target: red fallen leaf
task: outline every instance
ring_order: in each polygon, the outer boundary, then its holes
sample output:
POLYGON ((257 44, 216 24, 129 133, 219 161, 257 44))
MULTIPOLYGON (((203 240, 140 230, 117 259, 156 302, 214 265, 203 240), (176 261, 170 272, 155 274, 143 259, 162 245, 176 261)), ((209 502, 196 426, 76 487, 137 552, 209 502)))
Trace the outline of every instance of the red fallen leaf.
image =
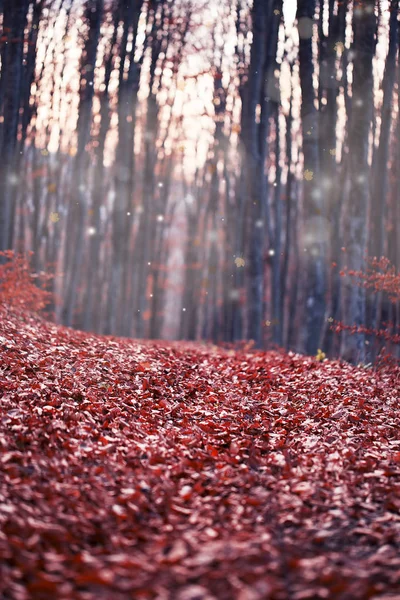
POLYGON ((182 587, 176 596, 176 600, 217 600, 217 597, 213 595, 204 587, 200 585, 190 585, 182 587))
POLYGON ((114 514, 121 518, 126 518, 127 516, 126 511, 123 506, 116 504, 114 504, 111 509, 114 514))
POLYGON ((147 361, 139 363, 137 371, 146 371, 150 369, 151 367, 151 363, 147 361))
POLYGON ((192 513, 192 509, 190 508, 185 508, 176 504, 171 504, 170 507, 171 510, 177 513, 179 513, 183 515, 191 515, 192 513))
POLYGON ((58 589, 60 581, 60 578, 58 577, 54 579, 51 575, 42 574, 35 576, 40 578, 40 579, 27 584, 27 589, 33 597, 37 597, 37 598, 45 596, 46 598, 48 594, 57 594, 58 589))
POLYGON ((109 439, 106 437, 102 435, 98 437, 98 442, 99 442, 104 445, 108 445, 109 443, 109 439))
POLYGON ((214 529, 210 527, 207 527, 204 531, 207 536, 211 538, 217 538, 218 536, 218 532, 214 529))
POLYGON ((210 455, 210 456, 214 457, 214 458, 218 456, 219 454, 218 448, 208 445, 207 447, 207 451, 210 455))
POLYGON ((240 449, 236 442, 231 442, 229 450, 231 454, 237 455, 240 450, 240 449))
POLYGON ((359 528, 354 528, 352 532, 354 534, 362 535, 373 538, 377 540, 381 540, 382 539, 382 535, 375 532, 371 530, 366 528, 358 527, 359 528))
POLYGON ((188 552, 186 544, 182 540, 178 540, 169 548, 165 549, 164 555, 161 559, 162 563, 172 564, 180 561, 187 556, 188 552))
POLYGON ((246 500, 246 504, 250 506, 259 506, 263 504, 265 504, 265 502, 263 499, 255 497, 248 497, 246 500))
POLYGON ((370 371, 328 361, 321 363, 293 353, 230 351, 187 344, 147 343, 106 338, 60 328, 27 314, 21 317, 0 305, 0 467, 0 557, 4 565, 1 584, 9 590, 10 600, 28 600, 27 596, 75 598, 79 596, 152 598, 197 593, 189 581, 201 581, 203 598, 286 597, 288 588, 292 597, 338 597, 344 594, 355 599, 396 594, 399 563, 396 552, 400 462, 398 397, 399 370, 370 371), (34 594, 27 589, 45 569, 51 575, 34 594))
POLYGON ((22 454, 18 452, 7 452, 0 456, 0 462, 4 464, 5 464, 11 460, 16 461, 16 459, 22 460, 22 454))
POLYGON ((182 499, 186 500, 190 499, 192 495, 193 489, 191 486, 187 485, 180 490, 179 494, 182 498, 182 499))
POLYGON ((76 584, 80 586, 85 585, 108 585, 112 583, 114 579, 114 574, 112 570, 106 569, 102 569, 97 571, 88 571, 82 574, 76 576, 76 584))
POLYGON ((391 493, 386 496, 384 503, 388 511, 398 512, 400 509, 400 498, 394 494, 392 493, 391 493))

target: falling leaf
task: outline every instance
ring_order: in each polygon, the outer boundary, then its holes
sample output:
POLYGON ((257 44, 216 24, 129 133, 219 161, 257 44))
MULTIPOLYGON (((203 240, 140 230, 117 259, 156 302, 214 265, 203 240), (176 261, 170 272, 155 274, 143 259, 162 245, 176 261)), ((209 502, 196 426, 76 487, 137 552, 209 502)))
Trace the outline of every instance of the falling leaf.
POLYGON ((304 173, 304 179, 308 181, 309 181, 313 180, 314 174, 312 170, 306 169, 304 173))
POLYGON ((50 213, 50 221, 54 223, 58 222, 60 219, 59 213, 57 212, 54 212, 50 213))
POLYGON ((241 257, 237 257, 234 262, 238 268, 246 266, 245 265, 245 260, 241 257))

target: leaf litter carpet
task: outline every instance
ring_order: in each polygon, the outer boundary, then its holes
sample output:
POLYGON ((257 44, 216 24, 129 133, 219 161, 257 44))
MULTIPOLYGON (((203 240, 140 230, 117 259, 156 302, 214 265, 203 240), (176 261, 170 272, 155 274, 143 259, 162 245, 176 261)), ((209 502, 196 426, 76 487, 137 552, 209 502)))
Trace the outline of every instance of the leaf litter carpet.
POLYGON ((400 599, 400 452, 399 369, 387 368, 379 372, 330 361, 323 362, 291 353, 230 351, 209 346, 180 343, 145 342, 92 335, 57 326, 30 315, 17 315, 2 307, 0 317, 0 600, 59 599, 211 600, 400 599))

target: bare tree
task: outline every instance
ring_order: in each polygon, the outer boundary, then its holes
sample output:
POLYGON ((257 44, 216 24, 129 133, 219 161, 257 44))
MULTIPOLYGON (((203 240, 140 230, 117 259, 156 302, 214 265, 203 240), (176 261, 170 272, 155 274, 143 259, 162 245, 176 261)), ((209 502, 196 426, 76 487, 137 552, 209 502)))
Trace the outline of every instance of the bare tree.
MULTIPOLYGON (((373 74, 372 63, 375 51, 376 35, 376 27, 375 4, 374 0, 366 0, 361 10, 354 10, 353 23, 354 36, 353 51, 354 55, 353 68, 352 102, 350 119, 349 154, 348 158, 350 166, 350 195, 347 210, 349 228, 346 246, 347 265, 349 269, 357 271, 362 270, 364 265, 367 246, 367 212, 369 197, 369 152, 370 148, 369 139, 373 109, 373 74)), ((344 313, 347 324, 359 326, 366 323, 366 300, 365 289, 360 286, 349 285, 345 291, 344 302, 344 313)), ((359 334, 345 336, 346 357, 355 362, 363 362, 365 357, 365 335, 359 334)))
POLYGON ((21 102, 25 31, 29 6, 29 0, 21 0, 16 3, 12 0, 4 0, 3 11, 3 33, 6 38, 2 47, 1 59, 2 65, 0 83, 0 112, 2 116, 2 124, 0 128, 0 178, 2 182, 0 189, 0 251, 12 247, 13 227, 13 212, 11 202, 12 193, 18 176, 14 171, 16 156, 18 127, 20 115, 20 106, 21 102))
POLYGON ((65 324, 71 325, 73 321, 73 315, 77 297, 77 290, 84 245, 84 231, 87 208, 86 183, 85 178, 87 166, 86 147, 90 139, 92 107, 94 92, 94 72, 97 54, 100 30, 103 14, 104 0, 89 0, 85 12, 88 25, 88 32, 82 57, 81 71, 80 102, 77 129, 77 150, 73 175, 74 188, 72 194, 68 217, 68 236, 66 240, 64 268, 65 272, 65 278, 63 308, 63 320, 65 324))

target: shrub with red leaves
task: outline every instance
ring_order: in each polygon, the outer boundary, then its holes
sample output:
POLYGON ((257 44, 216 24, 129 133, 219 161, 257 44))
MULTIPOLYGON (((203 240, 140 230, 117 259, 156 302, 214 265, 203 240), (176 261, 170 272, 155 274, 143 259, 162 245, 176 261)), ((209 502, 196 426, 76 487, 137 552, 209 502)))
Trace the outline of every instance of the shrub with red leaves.
POLYGON ((365 272, 346 269, 342 270, 340 274, 343 276, 347 275, 354 278, 356 283, 366 288, 377 292, 380 291, 386 292, 391 300, 395 303, 400 297, 400 274, 396 272, 396 269, 385 256, 378 259, 375 257, 368 260, 368 265, 365 272))
MULTIPOLYGON (((345 268, 339 273, 343 277, 347 276, 352 278, 354 284, 376 293, 385 293, 390 302, 395 303, 400 301, 400 274, 387 258, 383 257, 379 259, 375 257, 368 260, 366 271, 356 271, 345 268)), ((373 337, 377 340, 382 340, 386 343, 396 345, 400 343, 400 332, 393 327, 393 323, 382 323, 379 328, 369 327, 365 325, 352 325, 337 321, 332 324, 331 328, 336 334, 346 330, 352 334, 362 333, 373 337)), ((376 365, 378 366, 398 364, 400 362, 384 347, 380 349, 376 365)))
POLYGON ((0 306, 0 597, 4 600, 129 600, 226 600, 383 599, 400 591, 400 452, 399 369, 374 370, 292 354, 236 351, 188 344, 145 343, 90 335, 56 326, 28 314, 23 321, 0 306))
POLYGON ((11 308, 27 310, 37 312, 45 308, 51 299, 51 294, 44 288, 52 276, 44 273, 36 274, 31 273, 28 257, 32 256, 32 251, 26 255, 18 254, 11 250, 0 252, 0 303, 11 308))

